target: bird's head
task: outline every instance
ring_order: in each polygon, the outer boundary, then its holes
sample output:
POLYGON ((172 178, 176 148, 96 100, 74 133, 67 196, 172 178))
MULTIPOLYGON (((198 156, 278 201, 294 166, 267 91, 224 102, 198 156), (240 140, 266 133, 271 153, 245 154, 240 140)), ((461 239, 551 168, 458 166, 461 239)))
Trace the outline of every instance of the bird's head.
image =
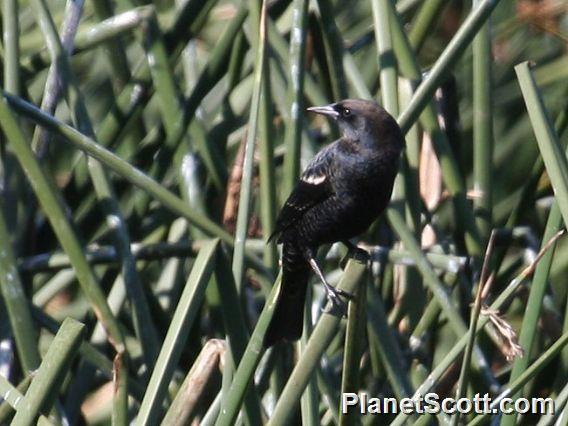
POLYGON ((394 118, 379 105, 373 101, 357 99, 347 99, 325 106, 319 106, 307 108, 308 111, 327 116, 333 119, 338 125, 344 137, 350 140, 364 143, 384 145, 387 144, 396 146, 402 148, 404 144, 404 139, 399 127, 394 118))

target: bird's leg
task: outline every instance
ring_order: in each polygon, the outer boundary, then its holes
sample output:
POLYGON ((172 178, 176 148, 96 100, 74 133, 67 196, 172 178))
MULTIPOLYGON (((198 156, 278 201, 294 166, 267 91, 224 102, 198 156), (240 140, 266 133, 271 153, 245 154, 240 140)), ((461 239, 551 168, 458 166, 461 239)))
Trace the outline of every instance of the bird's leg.
POLYGON ((353 295, 342 290, 336 288, 329 284, 325 278, 314 257, 310 256, 309 263, 312 268, 316 274, 320 279, 324 285, 325 291, 326 289, 327 298, 331 301, 333 305, 339 306, 344 304, 340 297, 340 295, 350 300, 353 299, 353 295))

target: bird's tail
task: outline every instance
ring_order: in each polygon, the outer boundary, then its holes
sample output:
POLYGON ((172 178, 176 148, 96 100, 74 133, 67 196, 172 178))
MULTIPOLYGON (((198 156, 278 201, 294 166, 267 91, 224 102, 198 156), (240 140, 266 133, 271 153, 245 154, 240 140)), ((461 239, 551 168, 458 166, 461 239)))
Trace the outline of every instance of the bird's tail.
POLYGON ((301 250, 297 245, 289 242, 284 242, 283 246, 282 263, 283 274, 281 287, 274 314, 264 339, 265 346, 269 347, 281 340, 293 341, 299 339, 302 333, 303 325, 303 316, 307 287, 310 271, 310 267, 301 250))

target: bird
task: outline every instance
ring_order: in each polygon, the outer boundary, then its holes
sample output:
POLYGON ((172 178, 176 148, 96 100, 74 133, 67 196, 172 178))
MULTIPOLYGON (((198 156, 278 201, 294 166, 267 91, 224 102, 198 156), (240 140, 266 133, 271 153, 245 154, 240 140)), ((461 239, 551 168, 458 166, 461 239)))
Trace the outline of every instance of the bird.
POLYGON ((278 342, 299 340, 303 329, 303 314, 308 282, 312 269, 323 284, 329 301, 334 305, 345 306, 342 297, 349 299, 351 295, 333 287, 328 283, 315 259, 318 248, 324 244, 342 242, 352 251, 358 249, 349 240, 366 231, 388 205, 399 166, 400 156, 405 144, 404 137, 396 121, 387 111, 374 101, 358 99, 347 99, 328 105, 307 108, 307 111, 328 117, 336 123, 342 136, 318 152, 309 163, 282 208, 277 218, 274 229, 268 240, 282 244, 282 281, 280 291, 277 297, 275 310, 264 337, 265 348, 278 342))

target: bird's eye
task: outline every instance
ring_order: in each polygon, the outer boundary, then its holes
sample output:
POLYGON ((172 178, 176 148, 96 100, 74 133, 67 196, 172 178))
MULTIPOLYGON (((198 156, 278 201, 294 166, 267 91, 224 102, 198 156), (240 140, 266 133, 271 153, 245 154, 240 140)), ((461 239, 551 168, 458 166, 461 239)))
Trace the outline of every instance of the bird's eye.
POLYGON ((342 112, 343 117, 348 117, 352 114, 351 113, 350 109, 346 108, 344 108, 342 112))

